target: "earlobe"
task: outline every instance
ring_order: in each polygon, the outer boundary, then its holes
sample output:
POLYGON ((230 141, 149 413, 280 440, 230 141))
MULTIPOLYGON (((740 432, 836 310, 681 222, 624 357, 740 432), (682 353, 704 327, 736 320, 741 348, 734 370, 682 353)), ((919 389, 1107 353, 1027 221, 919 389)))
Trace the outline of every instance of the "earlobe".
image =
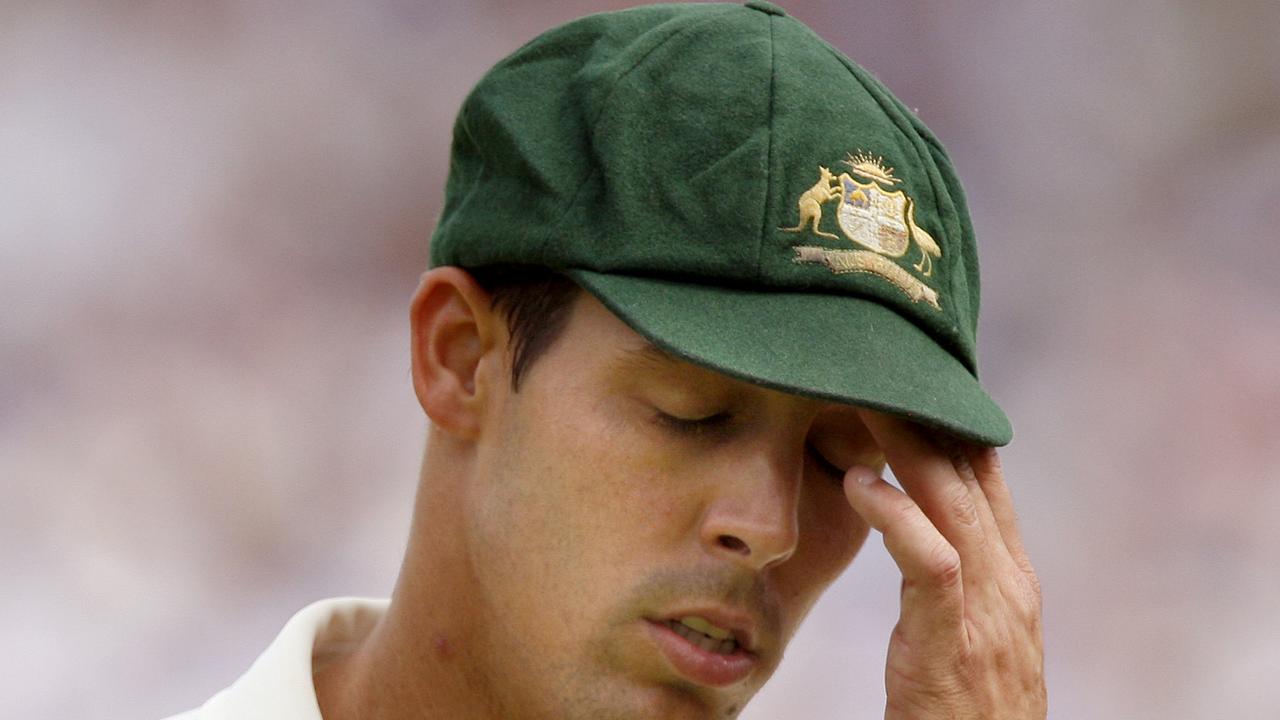
POLYGON ((501 358, 505 348, 504 328, 491 308, 489 296, 467 272, 455 267, 441 267, 428 271, 423 277, 411 304, 412 372, 415 392, 421 405, 434 426, 460 437, 473 438, 479 432, 490 385, 483 376, 490 366, 486 359, 501 358))

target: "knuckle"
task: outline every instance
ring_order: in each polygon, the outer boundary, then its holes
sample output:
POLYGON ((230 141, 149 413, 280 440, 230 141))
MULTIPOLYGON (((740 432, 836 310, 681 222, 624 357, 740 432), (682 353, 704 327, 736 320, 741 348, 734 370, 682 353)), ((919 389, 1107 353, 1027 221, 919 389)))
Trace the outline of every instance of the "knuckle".
POLYGON ((979 525, 979 519, 977 507, 967 489, 960 488, 947 499, 948 510, 955 521, 965 527, 975 527, 979 525))
POLYGON ((961 581, 961 562, 958 552, 951 546, 944 542, 939 542, 933 546, 928 555, 926 562, 926 569, 934 584, 943 588, 951 588, 959 585, 961 581))

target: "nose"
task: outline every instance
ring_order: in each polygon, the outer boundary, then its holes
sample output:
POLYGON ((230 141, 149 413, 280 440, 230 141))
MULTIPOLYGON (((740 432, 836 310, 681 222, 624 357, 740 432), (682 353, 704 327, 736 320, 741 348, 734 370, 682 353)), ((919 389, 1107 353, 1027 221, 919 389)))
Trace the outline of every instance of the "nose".
POLYGON ((758 571, 786 561, 796 550, 799 531, 798 508, 803 465, 762 454, 747 462, 736 462, 733 469, 724 480, 713 484, 714 495, 709 502, 700 527, 700 539, 710 553, 750 567, 758 571))

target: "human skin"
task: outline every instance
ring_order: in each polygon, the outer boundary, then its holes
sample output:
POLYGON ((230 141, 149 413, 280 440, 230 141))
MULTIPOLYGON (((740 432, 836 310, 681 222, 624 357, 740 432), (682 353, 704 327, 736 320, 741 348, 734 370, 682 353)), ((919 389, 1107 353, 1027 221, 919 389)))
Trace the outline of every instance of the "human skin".
MULTIPOLYGON (((953 712, 973 683, 941 658, 964 659, 955 649, 957 622, 949 600, 966 585, 927 530, 943 535, 920 508, 933 509, 938 491, 923 488, 923 505, 878 479, 886 454, 905 468, 911 483, 969 489, 944 451, 906 424, 855 408, 772 391, 661 354, 586 293, 576 300, 563 333, 528 369, 517 393, 510 388, 510 336, 483 290, 462 270, 441 267, 426 274, 412 309, 414 388, 431 425, 406 556, 388 613, 358 649, 316 671, 317 699, 325 718, 733 718, 776 669, 788 641, 821 593, 848 566, 875 525, 905 572, 904 614, 890 647, 890 712, 902 707, 901 717, 979 717, 953 712), (687 676, 664 654, 654 624, 698 608, 718 610, 750 624, 754 661, 745 677, 716 687, 687 676), (955 483, 938 483, 946 464, 955 483), (920 654, 923 648, 944 649, 947 655, 920 654)), ((1032 649, 1000 647, 1000 655, 1039 662, 1037 625, 1032 649)), ((982 691, 1007 688, 998 671, 982 691)), ((985 657, 965 660, 960 669, 982 666, 985 657)), ((1030 714, 988 714, 981 717, 1038 717, 1030 714)), ((993 567, 993 561, 974 561, 974 569, 993 567)))

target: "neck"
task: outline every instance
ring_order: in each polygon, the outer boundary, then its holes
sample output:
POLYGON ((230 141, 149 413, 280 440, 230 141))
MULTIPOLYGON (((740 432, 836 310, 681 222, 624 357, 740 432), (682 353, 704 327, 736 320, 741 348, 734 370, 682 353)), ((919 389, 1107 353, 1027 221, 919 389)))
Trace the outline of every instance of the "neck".
POLYGON ((421 720, 429 718, 502 718, 488 698, 492 697, 476 653, 483 640, 475 634, 482 625, 468 589, 476 586, 469 568, 464 531, 457 520, 463 516, 465 467, 443 446, 433 452, 433 463, 424 462, 409 545, 388 611, 358 649, 319 668, 314 677, 317 699, 324 720, 421 720), (447 467, 449 476, 437 471, 447 467))

